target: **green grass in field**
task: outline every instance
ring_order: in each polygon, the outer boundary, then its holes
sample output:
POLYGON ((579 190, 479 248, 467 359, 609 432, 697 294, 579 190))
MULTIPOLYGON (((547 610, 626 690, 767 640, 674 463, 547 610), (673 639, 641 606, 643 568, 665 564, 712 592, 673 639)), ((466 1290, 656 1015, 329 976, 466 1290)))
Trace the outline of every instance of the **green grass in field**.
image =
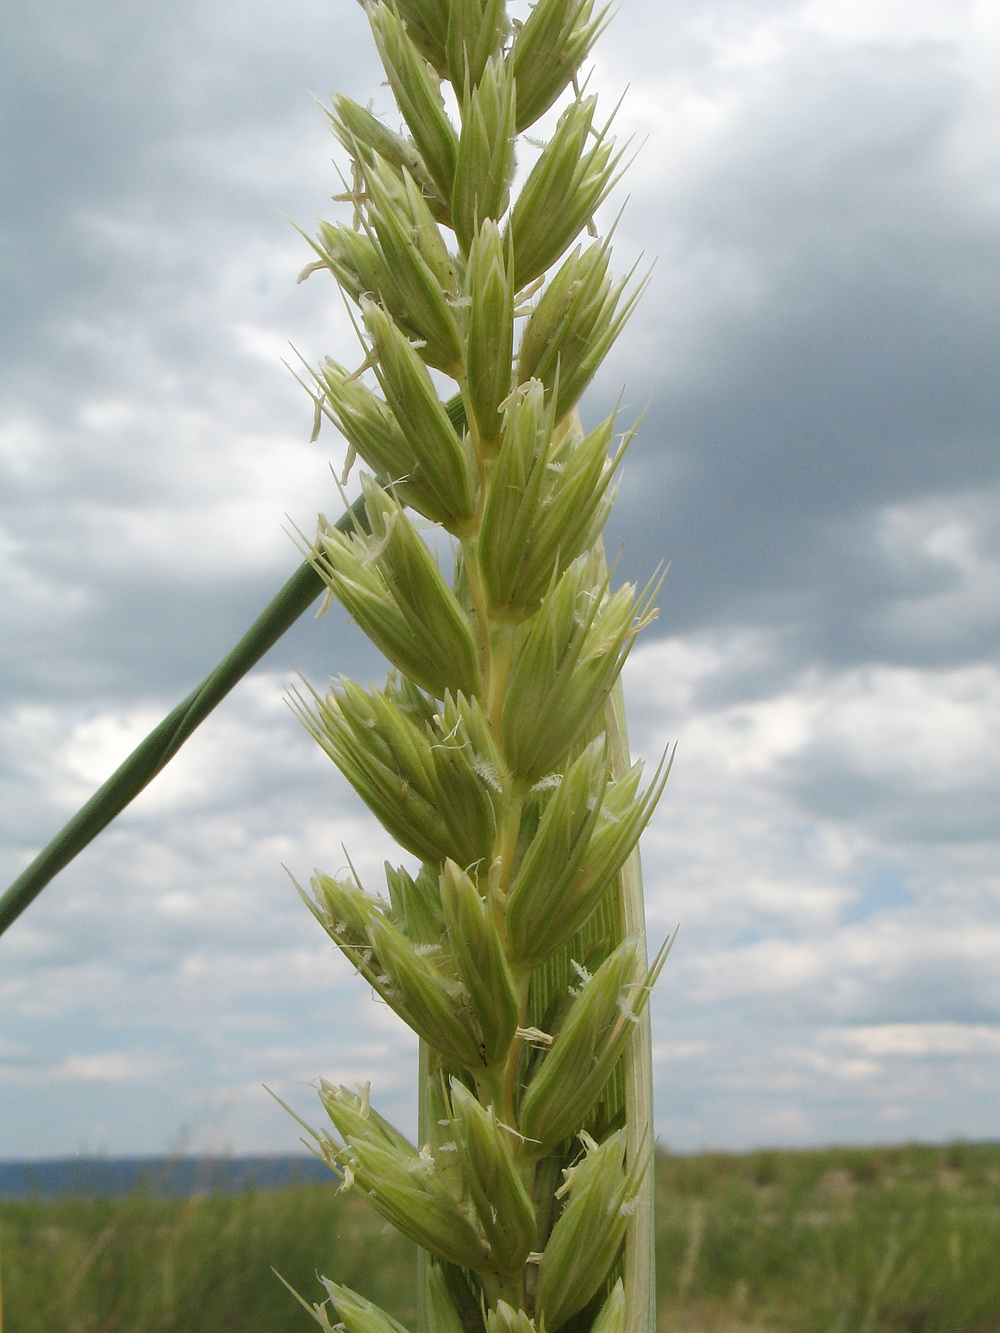
POLYGON ((70 1199, 40 1202, 0 1200, 0 1259, 3 1275, 4 1311, 3 1333, 198 1333, 291 1333, 316 1327, 274 1275, 273 1268, 310 1301, 323 1298, 316 1271, 363 1290, 404 1322, 414 1319, 414 1248, 388 1229, 360 1196, 337 1196, 335 1186, 303 1185, 281 1190, 203 1196, 182 1200, 159 1199, 136 1194, 123 1199, 70 1199))
MULTIPOLYGON (((661 1333, 1000 1333, 1000 1144, 662 1157, 658 1162, 658 1269, 661 1333)), ((310 1300, 318 1298, 318 1270, 365 1292, 407 1324, 413 1319, 413 1253, 355 1195, 337 1196, 332 1187, 309 1185, 274 1191, 167 1201, 137 1194, 121 1200, 0 1201, 0 1263, 3 1277, 4 1333, 296 1333, 315 1327, 270 1272, 273 1266, 310 1300)))
POLYGON ((657 1200, 660 1328, 675 1333, 740 1333, 751 1328, 786 1333, 1000 1333, 1000 1145, 913 1146, 885 1149, 846 1149, 672 1158, 660 1161, 657 1200))

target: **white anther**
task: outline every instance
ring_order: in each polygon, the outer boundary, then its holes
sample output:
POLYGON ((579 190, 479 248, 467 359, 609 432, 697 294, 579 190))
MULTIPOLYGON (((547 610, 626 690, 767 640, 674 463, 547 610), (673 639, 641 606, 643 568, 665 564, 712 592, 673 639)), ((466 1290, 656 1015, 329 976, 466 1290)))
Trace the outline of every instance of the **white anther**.
POLYGON ((540 1143, 540 1141, 522 1133, 515 1128, 497 1120, 497 1124, 502 1128, 506 1130, 515 1137, 523 1142, 540 1143))
POLYGON ((515 1037, 525 1041, 530 1045, 540 1048, 546 1048, 551 1046, 554 1040, 553 1036, 535 1027, 519 1028, 515 1032, 515 1037))

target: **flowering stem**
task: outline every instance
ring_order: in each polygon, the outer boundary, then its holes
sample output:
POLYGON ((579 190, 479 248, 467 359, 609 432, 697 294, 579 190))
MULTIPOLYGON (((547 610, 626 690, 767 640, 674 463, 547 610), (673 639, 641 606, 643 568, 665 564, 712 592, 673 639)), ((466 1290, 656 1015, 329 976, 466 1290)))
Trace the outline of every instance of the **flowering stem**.
MULTIPOLYGON (((318 533, 315 567, 396 668, 382 691, 344 683, 298 708, 308 728, 419 868, 386 867, 388 900, 352 879, 315 875, 312 912, 370 985, 420 1036, 420 1146, 408 1144, 359 1093, 322 1083, 321 1098, 334 1128, 316 1134, 326 1160, 422 1248, 418 1333, 653 1333, 650 1230, 651 1088, 647 998, 662 959, 647 966, 636 843, 663 787, 660 771, 644 794, 629 760, 618 677, 634 637, 652 616, 646 594, 610 586, 601 535, 620 449, 612 458, 613 416, 587 434, 576 405, 632 305, 608 274, 608 241, 571 249, 616 178, 620 157, 605 129, 594 134, 595 100, 578 92, 577 71, 605 19, 590 0, 537 0, 522 26, 510 22, 502 0, 367 0, 365 8, 409 137, 397 135, 345 97, 334 98, 333 129, 351 156, 361 230, 324 223, 313 249, 359 307, 377 392, 330 360, 315 371, 315 401, 387 490, 361 475, 372 537, 318 533), (516 135, 566 95, 554 132, 512 202, 516 135), (405 508, 449 532, 457 545, 454 583, 447 583, 405 508), (459 381, 461 413, 438 399, 430 369, 459 381), (456 126, 446 114, 440 83, 451 81, 461 112, 456 126), (514 319, 527 316, 515 347, 514 319)), ((398 1326, 346 1288, 326 1282, 331 1306, 351 1333, 398 1333, 398 1326)))

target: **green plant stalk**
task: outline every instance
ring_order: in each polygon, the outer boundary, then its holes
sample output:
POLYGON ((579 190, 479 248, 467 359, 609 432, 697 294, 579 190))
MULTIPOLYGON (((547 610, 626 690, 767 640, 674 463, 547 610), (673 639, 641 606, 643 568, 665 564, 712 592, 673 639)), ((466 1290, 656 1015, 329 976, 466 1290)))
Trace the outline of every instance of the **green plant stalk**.
MULTIPOLYGON (((631 1245, 626 1249, 623 1277, 627 1309, 636 1311, 636 1328, 654 1329, 656 1324, 655 1239, 653 1204, 654 1184, 653 1171, 647 1171, 636 1199, 631 1245)), ((648 1004, 642 1011, 633 1038, 624 1055, 626 1122, 629 1136, 628 1151, 631 1157, 652 1156, 654 1147, 651 1016, 648 1004)), ((640 938, 643 957, 647 954, 643 889, 640 854, 636 847, 626 861, 620 873, 624 935, 640 938)), ((623 689, 619 678, 606 705, 606 725, 614 770, 620 773, 627 771, 630 762, 623 689)))
MULTIPOLYGON (((622 153, 595 120, 595 100, 578 92, 577 71, 604 19, 590 0, 538 0, 523 26, 510 23, 503 0, 369 0, 364 8, 410 140, 339 95, 330 122, 351 159, 353 228, 323 222, 313 250, 357 307, 363 365, 353 373, 329 359, 313 372, 312 397, 385 489, 361 475, 371 535, 319 532, 312 557, 325 582, 396 668, 382 691, 341 680, 329 693, 295 700, 305 725, 419 869, 386 866, 387 898, 368 891, 355 876, 315 874, 307 906, 369 985, 421 1038, 419 1147, 409 1143, 356 1091, 321 1082, 321 1100, 333 1127, 314 1132, 319 1151, 337 1175, 422 1248, 417 1328, 434 1333, 652 1333, 653 1305, 650 1187, 652 1119, 648 994, 666 954, 647 964, 637 841, 667 778, 662 764, 644 793, 628 756, 619 674, 636 633, 652 618, 651 589, 611 588, 601 536, 621 449, 609 458, 614 418, 586 433, 575 406, 635 302, 608 275, 608 240, 569 251, 618 177, 622 153), (517 131, 565 95, 569 99, 518 194, 512 198, 517 131), (455 577, 449 585, 404 506, 451 535, 455 577), (464 413, 446 410, 428 367, 456 381, 464 413), (439 88, 453 81, 460 123, 452 124, 439 88)), ((328 1300, 309 1308, 326 1330, 335 1316, 352 1333, 398 1333, 399 1326, 359 1294, 324 1279, 328 1300)))
MULTIPOLYGON (((50 883, 162 770, 201 723, 325 590, 326 585, 309 560, 303 562, 235 646, 189 695, 165 717, 0 896, 0 936, 4 933, 50 883)), ((366 521, 362 499, 337 521, 336 528, 345 532, 366 521)))

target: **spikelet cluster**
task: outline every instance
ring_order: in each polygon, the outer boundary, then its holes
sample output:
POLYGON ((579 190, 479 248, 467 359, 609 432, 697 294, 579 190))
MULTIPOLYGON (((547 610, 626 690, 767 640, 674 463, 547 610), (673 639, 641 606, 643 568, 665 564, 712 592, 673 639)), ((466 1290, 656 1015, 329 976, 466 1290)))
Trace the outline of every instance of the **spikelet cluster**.
MULTIPOLYGON (((386 865, 384 887, 320 873, 312 881, 311 911, 372 989, 421 1038, 420 1143, 412 1144, 370 1106, 367 1090, 320 1085, 329 1126, 313 1133, 332 1170, 421 1248, 420 1333, 651 1333, 648 995, 663 958, 647 962, 635 847, 666 779, 665 763, 646 782, 627 758, 618 680, 633 639, 652 614, 652 588, 613 587, 600 540, 624 446, 611 417, 584 431, 576 405, 635 303, 637 285, 611 278, 609 240, 597 237, 592 218, 621 173, 622 155, 579 75, 607 14, 591 0, 538 0, 518 23, 501 0, 364 0, 370 27, 403 123, 397 131, 342 94, 333 97, 329 123, 351 162, 350 217, 321 225, 307 273, 328 269, 352 304, 362 346, 360 370, 326 359, 307 380, 318 414, 334 422, 359 461, 367 521, 348 534, 322 524, 310 557, 323 580, 393 665, 384 690, 344 681, 296 704, 308 728, 418 869, 386 865), (516 183, 518 136, 551 110, 552 130, 516 183), (444 572, 421 532, 434 524, 449 534, 453 556, 444 572)), ((401 1326, 358 1293, 326 1280, 327 1299, 309 1308, 324 1329, 386 1333, 401 1326)))

